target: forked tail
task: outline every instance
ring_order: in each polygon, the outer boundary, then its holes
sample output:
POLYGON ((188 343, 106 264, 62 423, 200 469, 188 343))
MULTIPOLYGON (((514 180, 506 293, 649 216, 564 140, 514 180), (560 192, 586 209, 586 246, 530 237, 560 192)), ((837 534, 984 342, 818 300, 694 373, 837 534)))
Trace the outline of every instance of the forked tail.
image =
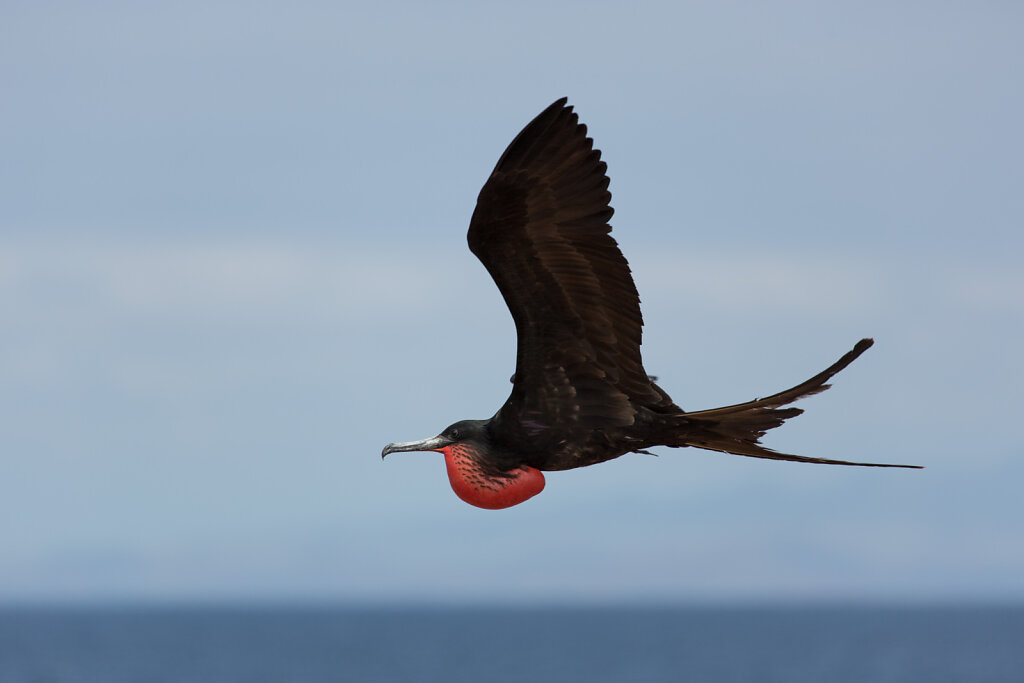
POLYGON ((802 408, 784 407, 800 399, 829 389, 828 380, 846 367, 873 345, 873 339, 862 339, 852 349, 827 369, 795 387, 768 397, 730 406, 683 414, 685 428, 680 432, 681 442, 672 445, 693 447, 759 458, 826 464, 884 467, 921 468, 920 466, 842 461, 780 453, 761 446, 758 441, 767 431, 779 426, 786 420, 802 413, 802 408))

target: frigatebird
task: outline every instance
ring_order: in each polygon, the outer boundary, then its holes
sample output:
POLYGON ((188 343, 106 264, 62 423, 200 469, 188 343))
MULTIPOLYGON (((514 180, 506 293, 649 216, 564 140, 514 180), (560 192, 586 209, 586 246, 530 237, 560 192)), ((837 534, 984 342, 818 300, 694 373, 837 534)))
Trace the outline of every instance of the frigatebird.
POLYGON ((451 486, 460 499, 480 508, 499 509, 516 505, 538 494, 546 486, 543 471, 566 470, 600 463, 628 453, 643 453, 655 446, 692 447, 759 458, 838 465, 913 468, 917 466, 842 461, 780 453, 761 446, 759 440, 769 430, 804 411, 788 404, 829 388, 828 381, 873 345, 873 339, 862 339, 833 365, 801 384, 768 397, 716 409, 684 412, 644 369, 640 353, 642 322, 638 295, 626 260, 611 235, 608 167, 565 97, 540 112, 511 142, 481 190, 468 230, 469 249, 480 259, 496 283, 514 319, 517 335, 517 355, 511 395, 490 420, 459 420, 432 439, 386 445, 381 456, 398 451, 437 451, 443 453, 451 486))

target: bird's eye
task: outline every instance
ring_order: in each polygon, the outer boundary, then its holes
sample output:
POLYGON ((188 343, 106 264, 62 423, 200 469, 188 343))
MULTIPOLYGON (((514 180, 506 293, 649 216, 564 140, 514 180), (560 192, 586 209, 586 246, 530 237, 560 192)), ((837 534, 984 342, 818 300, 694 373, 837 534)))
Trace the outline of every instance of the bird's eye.
POLYGON ((461 434, 458 429, 452 428, 454 429, 449 430, 449 437, 454 440, 457 440, 461 438, 461 434))

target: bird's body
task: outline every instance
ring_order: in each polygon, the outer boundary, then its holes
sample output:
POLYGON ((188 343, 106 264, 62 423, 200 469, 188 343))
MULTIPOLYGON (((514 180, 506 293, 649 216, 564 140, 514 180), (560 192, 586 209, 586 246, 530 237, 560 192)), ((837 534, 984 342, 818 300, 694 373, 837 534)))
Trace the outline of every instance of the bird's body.
POLYGON ((762 458, 833 464, 897 467, 904 466, 846 462, 778 453, 760 446, 759 438, 768 430, 803 411, 785 405, 828 388, 827 381, 873 344, 866 338, 825 371, 798 386, 764 399, 708 411, 684 412, 644 371, 640 351, 642 322, 638 295, 627 263, 611 235, 608 223, 612 213, 606 166, 564 97, 539 114, 510 144, 481 191, 468 233, 469 247, 483 263, 501 291, 517 327, 517 358, 512 393, 492 419, 456 422, 432 440, 387 445, 382 453, 411 450, 435 450, 444 453, 451 485, 461 499, 479 507, 503 508, 523 501, 544 489, 543 471, 574 469, 658 446, 690 446, 762 458))

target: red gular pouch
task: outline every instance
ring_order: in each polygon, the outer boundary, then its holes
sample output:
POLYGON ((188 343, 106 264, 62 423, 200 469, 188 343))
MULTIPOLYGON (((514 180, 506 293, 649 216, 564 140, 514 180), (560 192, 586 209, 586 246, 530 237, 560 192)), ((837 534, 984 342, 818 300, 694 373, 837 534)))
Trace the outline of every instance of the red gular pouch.
POLYGON ((489 509, 503 509, 519 504, 540 493, 545 488, 545 479, 541 471, 525 465, 497 475, 486 472, 472 454, 471 449, 467 444, 459 443, 439 449, 444 455, 446 467, 451 487, 458 497, 467 503, 480 508, 489 509))

